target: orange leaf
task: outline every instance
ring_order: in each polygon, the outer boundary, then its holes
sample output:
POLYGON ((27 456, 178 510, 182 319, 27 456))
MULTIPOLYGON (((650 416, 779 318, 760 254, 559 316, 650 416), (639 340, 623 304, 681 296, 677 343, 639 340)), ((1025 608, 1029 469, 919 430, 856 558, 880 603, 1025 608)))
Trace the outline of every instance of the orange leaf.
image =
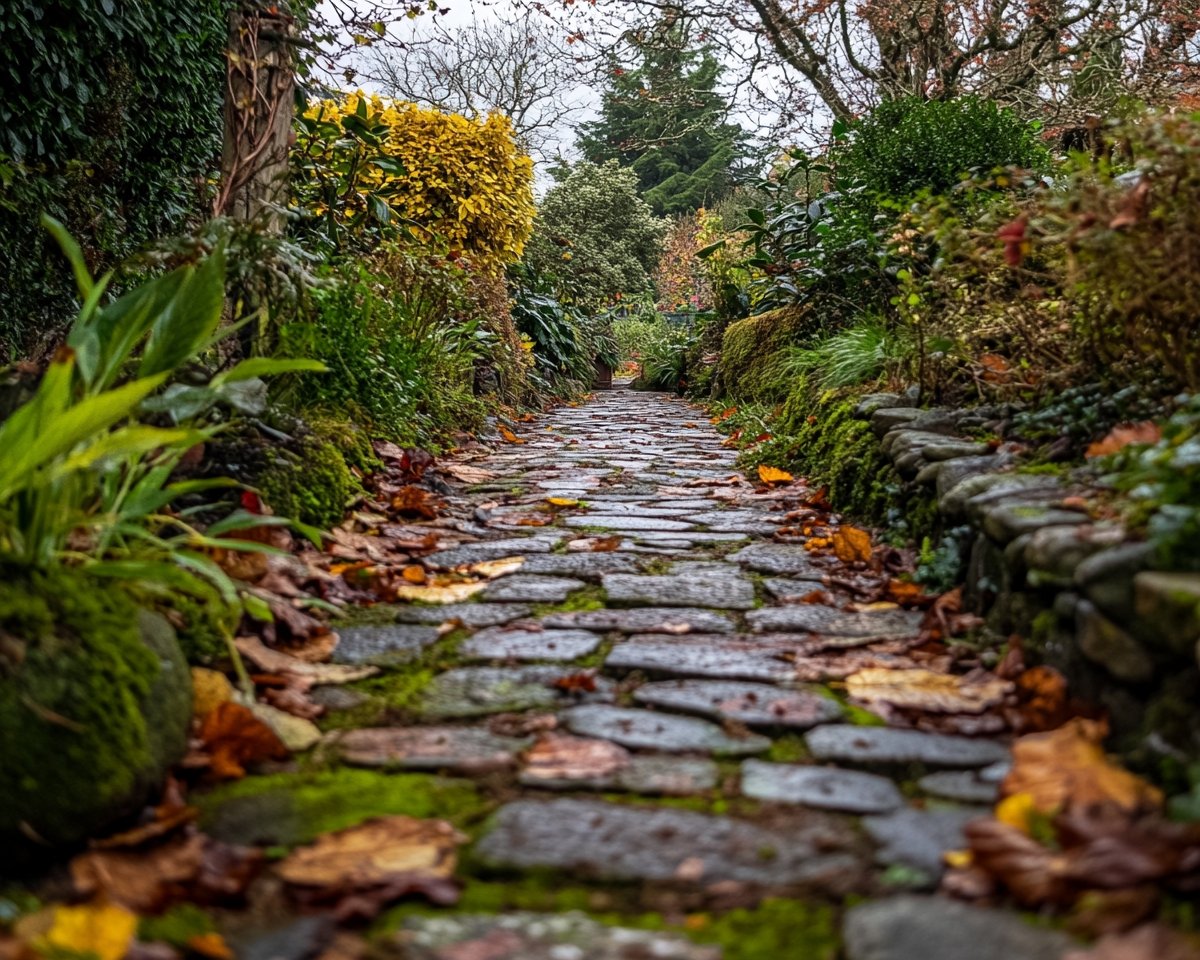
POLYGON ((1085 453, 1088 458, 1094 458, 1112 455, 1133 444, 1153 444, 1158 442, 1162 435, 1160 427, 1151 420, 1133 424, 1127 423, 1116 426, 1101 440, 1090 445, 1085 453))
POLYGON ((427 578, 427 574, 423 566, 415 564, 403 567, 402 576, 405 581, 416 584, 422 584, 426 582, 427 578))
POLYGON ((403 487, 394 494, 391 501, 392 509, 401 515, 406 514, 425 519, 436 519, 437 511, 428 491, 419 487, 409 485, 403 487))
POLYGON ((223 939, 220 934, 214 932, 194 935, 187 939, 188 952, 196 953, 211 960, 235 960, 235 955, 223 939))
POLYGON ((510 443, 517 444, 521 444, 526 443, 524 439, 520 438, 510 429, 503 425, 499 425, 498 430, 499 432, 504 439, 510 443))
POLYGON ((862 562, 869 562, 872 556, 872 548, 870 535, 867 531, 851 526, 842 526, 835 531, 832 538, 834 552, 838 559, 845 563, 862 562))
POLYGON ((792 474, 777 468, 766 465, 759 465, 757 472, 761 481, 768 484, 793 482, 794 478, 792 474))
POLYGON ((245 765, 271 759, 284 760, 290 753, 273 730, 242 705, 229 701, 219 705, 201 721, 200 736, 211 757, 210 763, 213 774, 220 779, 236 779, 245 775, 245 765))

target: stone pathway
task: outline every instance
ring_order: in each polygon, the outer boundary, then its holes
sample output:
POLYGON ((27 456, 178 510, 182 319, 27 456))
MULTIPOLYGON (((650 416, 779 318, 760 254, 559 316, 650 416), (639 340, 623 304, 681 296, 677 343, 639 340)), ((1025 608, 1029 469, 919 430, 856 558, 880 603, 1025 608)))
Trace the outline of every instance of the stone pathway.
MULTIPOLYGON (((526 562, 465 603, 401 608, 395 625, 344 629, 338 659, 383 666, 384 676, 363 686, 365 696, 386 699, 392 680, 406 698, 377 714, 386 724, 327 732, 323 755, 372 771, 431 771, 474 779, 494 802, 469 828, 474 840, 459 871, 471 883, 556 878, 550 886, 591 889, 595 902, 659 911, 679 922, 693 910, 753 909, 766 896, 838 910, 847 894, 870 899, 844 916, 844 951, 849 960, 1058 957, 1062 935, 1027 927, 1014 916, 919 895, 939 880, 942 852, 963 847, 961 827, 993 797, 1008 754, 1003 742, 860 725, 865 713, 847 708, 837 687, 802 681, 822 674, 822 660, 839 661, 879 643, 881 651, 916 634, 920 617, 900 610, 861 614, 793 600, 821 587, 824 570, 801 545, 770 540, 788 508, 784 495, 729 483, 736 461, 699 410, 674 398, 619 389, 522 425, 520 440, 473 464, 496 478, 450 496, 451 510, 479 540, 433 555, 430 565, 444 569, 511 556, 526 562)), ((431 960, 545 958, 557 960, 651 957, 709 960, 736 955, 687 936, 628 929, 571 912, 545 915, 511 906, 498 916, 456 908, 407 920, 396 936, 403 955, 431 960)), ((794 951, 769 956, 809 957, 799 943, 794 951)), ((363 697, 353 696, 344 705, 362 711, 363 697)))

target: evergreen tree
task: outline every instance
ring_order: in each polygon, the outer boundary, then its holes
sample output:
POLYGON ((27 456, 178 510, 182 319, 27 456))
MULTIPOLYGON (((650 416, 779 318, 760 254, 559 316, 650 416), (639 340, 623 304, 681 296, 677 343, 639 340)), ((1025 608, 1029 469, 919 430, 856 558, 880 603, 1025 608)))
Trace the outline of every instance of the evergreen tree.
POLYGON ((726 195, 731 185, 730 169, 744 134, 740 127, 723 121, 728 105, 716 90, 722 68, 709 49, 690 47, 683 27, 665 21, 638 45, 638 65, 630 67, 612 60, 608 88, 604 91, 600 119, 581 126, 579 145, 586 159, 597 164, 612 159, 636 172, 640 188, 651 208, 659 215, 689 213, 726 195))

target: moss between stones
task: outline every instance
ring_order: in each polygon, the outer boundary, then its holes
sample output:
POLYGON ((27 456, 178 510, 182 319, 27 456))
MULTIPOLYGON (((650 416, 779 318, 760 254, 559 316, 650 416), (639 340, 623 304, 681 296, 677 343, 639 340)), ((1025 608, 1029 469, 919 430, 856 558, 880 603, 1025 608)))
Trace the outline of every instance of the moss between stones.
POLYGON ((469 781, 415 773, 387 773, 349 768, 333 770, 248 777, 192 798, 201 811, 201 827, 210 827, 231 816, 230 811, 237 810, 239 819, 256 815, 272 820, 290 845, 306 843, 323 834, 353 826, 373 817, 392 815, 445 819, 463 829, 481 823, 493 805, 469 781))
POLYGON ((552 604, 537 604, 532 607, 531 617, 540 618, 554 613, 597 610, 605 608, 606 594, 602 587, 595 585, 590 585, 572 592, 564 601, 552 604))
MULTIPOLYGON (((165 665, 147 643, 138 609, 124 592, 70 568, 34 571, 0 568, 0 757, 0 844, 16 843, 19 834, 32 834, 52 844, 71 843, 138 807, 169 763, 172 734, 181 742, 190 711, 190 696, 182 716, 167 716, 180 703, 161 688, 165 665)), ((186 668, 176 647, 172 669, 185 675, 186 668)), ((170 645, 175 641, 164 621, 155 618, 170 645)), ((186 676, 171 678, 190 689, 186 676)))
MULTIPOLYGON (((784 957, 801 957, 805 960, 834 960, 838 955, 839 943, 837 910, 827 904, 776 898, 766 899, 753 908, 739 908, 720 914, 703 912, 688 914, 683 924, 669 924, 661 913, 638 910, 638 889, 608 885, 583 886, 551 873, 539 873, 503 881, 470 881, 456 910, 464 914, 491 914, 516 911, 544 913, 583 912, 602 923, 629 928, 681 934, 696 942, 720 945, 724 960, 779 960, 784 957)), ((437 914, 435 910, 414 903, 391 910, 372 928, 377 937, 399 929, 410 916, 437 914)))
POLYGON ((161 916, 141 918, 138 927, 138 939, 144 943, 163 942, 182 950, 187 949, 189 939, 217 931, 217 926, 213 919, 199 907, 193 904, 182 904, 172 908, 161 916))

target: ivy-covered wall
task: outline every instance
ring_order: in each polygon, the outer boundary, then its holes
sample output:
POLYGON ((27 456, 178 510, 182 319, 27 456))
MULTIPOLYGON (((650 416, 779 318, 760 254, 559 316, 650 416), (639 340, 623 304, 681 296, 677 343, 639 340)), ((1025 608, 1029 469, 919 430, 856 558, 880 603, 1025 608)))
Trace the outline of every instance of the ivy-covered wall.
POLYGON ((0 0, 0 203, 0 361, 46 351, 72 313, 73 283, 65 263, 60 271, 46 268, 58 260, 37 218, 45 211, 64 222, 81 244, 93 270, 103 270, 153 238, 172 233, 201 210, 220 155, 228 0, 0 0))

